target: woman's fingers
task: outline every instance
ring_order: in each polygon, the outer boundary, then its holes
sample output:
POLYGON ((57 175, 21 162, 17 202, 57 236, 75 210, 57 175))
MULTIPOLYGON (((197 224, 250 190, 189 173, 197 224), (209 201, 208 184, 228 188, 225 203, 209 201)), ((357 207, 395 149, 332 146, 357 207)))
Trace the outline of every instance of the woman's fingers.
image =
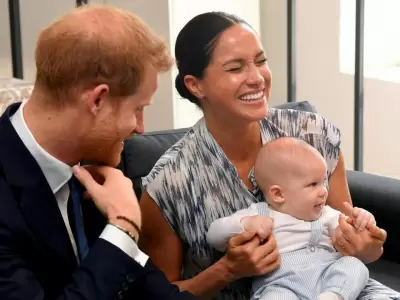
POLYGON ((280 256, 279 251, 276 247, 273 251, 263 258, 260 262, 260 268, 259 272, 260 274, 264 274, 269 273, 276 269, 280 264, 280 256))
POLYGON ((356 235, 355 228, 348 223, 345 216, 341 214, 339 217, 339 226, 341 233, 341 235, 349 242, 353 242, 356 237, 356 235))
MULTIPOLYGON (((253 239, 256 233, 254 232, 248 231, 244 231, 237 235, 236 235, 229 239, 228 246, 233 248, 236 247, 243 245, 247 243, 253 239)), ((256 241, 253 241, 253 243, 256 243, 256 241)))
POLYGON ((377 226, 375 226, 374 231, 373 229, 370 233, 373 238, 377 239, 383 243, 386 241, 387 236, 387 232, 383 229, 382 229, 377 226))

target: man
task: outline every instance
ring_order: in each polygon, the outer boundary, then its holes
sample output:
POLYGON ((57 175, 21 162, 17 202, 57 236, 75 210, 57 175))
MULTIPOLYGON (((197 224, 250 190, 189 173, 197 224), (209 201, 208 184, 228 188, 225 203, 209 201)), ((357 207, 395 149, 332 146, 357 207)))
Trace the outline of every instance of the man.
POLYGON ((140 233, 141 215, 131 182, 115 169, 106 167, 99 168, 91 174, 104 182, 99 186, 85 169, 76 165, 83 159, 113 166, 118 165, 124 141, 133 134, 143 132, 143 109, 150 104, 157 85, 158 73, 169 69, 172 63, 165 44, 138 18, 131 13, 106 6, 86 6, 74 10, 44 29, 39 36, 35 55, 37 72, 34 89, 28 101, 10 106, 0 119, 0 300, 19 299, 94 299, 98 300, 125 299, 195 299, 189 293, 182 293, 152 266, 147 256, 138 249, 136 242, 140 233), (78 180, 85 186, 93 201, 85 200, 80 202, 83 190, 78 180))

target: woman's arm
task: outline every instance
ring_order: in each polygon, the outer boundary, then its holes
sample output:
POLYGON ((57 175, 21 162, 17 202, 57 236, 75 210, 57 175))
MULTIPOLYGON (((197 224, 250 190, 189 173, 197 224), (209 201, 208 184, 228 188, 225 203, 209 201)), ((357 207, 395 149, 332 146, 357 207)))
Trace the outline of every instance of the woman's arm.
POLYGON ((244 232, 232 238, 229 242, 227 255, 210 267, 196 276, 188 280, 181 280, 181 272, 183 256, 183 245, 162 215, 159 208, 151 197, 145 192, 141 198, 140 202, 142 213, 142 234, 140 238, 140 246, 144 252, 148 254, 153 262, 166 276, 170 281, 178 286, 181 291, 188 291, 197 296, 204 297, 210 297, 214 295, 229 283, 239 278, 260 274, 264 274, 273 270, 279 265, 279 254, 276 250, 276 242, 272 236, 267 243, 261 246, 258 239, 254 233, 244 232))
POLYGON ((350 203, 352 206, 352 202, 347 180, 346 172, 343 154, 341 150, 340 151, 338 161, 335 169, 330 178, 329 183, 329 192, 327 202, 328 205, 335 209, 340 211, 345 214, 348 213, 345 205, 343 204, 346 202, 350 203))
POLYGON ((143 193, 140 202, 142 213, 142 232, 139 243, 144 252, 149 255, 154 264, 165 274, 169 281, 177 285, 181 291, 187 290, 198 296, 210 296, 222 289, 231 281, 232 276, 230 276, 223 259, 203 272, 191 280, 180 281, 183 255, 183 246, 181 242, 160 212, 159 208, 147 193, 143 193))
MULTIPOLYGON (((386 239, 386 232, 383 230, 378 228, 372 233, 366 230, 359 232, 347 222, 341 221, 332 238, 335 248, 344 255, 349 255, 358 257, 361 260, 366 263, 372 262, 380 258, 383 252, 383 245, 386 239)), ((348 216, 352 216, 351 207, 346 207, 345 202, 352 203, 347 180, 343 154, 341 150, 336 168, 332 174, 329 184, 329 195, 327 200, 327 204, 348 216)))

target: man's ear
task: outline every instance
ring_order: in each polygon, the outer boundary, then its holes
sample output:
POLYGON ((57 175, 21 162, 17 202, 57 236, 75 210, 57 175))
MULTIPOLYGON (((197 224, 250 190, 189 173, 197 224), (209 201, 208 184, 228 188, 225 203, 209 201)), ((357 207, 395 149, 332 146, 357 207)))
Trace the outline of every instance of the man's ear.
POLYGON ((93 115, 97 115, 100 110, 104 107, 107 101, 109 101, 109 86, 106 84, 102 84, 97 86, 89 92, 88 92, 86 100, 86 104, 88 108, 93 115))
POLYGON ((269 200, 275 203, 276 204, 283 204, 284 200, 284 197, 282 189, 279 185, 272 185, 269 190, 269 200))

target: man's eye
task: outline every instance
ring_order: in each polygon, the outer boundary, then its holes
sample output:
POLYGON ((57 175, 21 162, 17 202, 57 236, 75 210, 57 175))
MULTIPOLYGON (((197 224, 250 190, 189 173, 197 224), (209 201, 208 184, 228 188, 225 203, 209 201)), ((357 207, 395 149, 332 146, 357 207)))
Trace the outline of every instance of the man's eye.
POLYGON ((267 59, 263 59, 257 62, 255 63, 258 65, 264 65, 267 61, 267 59))

